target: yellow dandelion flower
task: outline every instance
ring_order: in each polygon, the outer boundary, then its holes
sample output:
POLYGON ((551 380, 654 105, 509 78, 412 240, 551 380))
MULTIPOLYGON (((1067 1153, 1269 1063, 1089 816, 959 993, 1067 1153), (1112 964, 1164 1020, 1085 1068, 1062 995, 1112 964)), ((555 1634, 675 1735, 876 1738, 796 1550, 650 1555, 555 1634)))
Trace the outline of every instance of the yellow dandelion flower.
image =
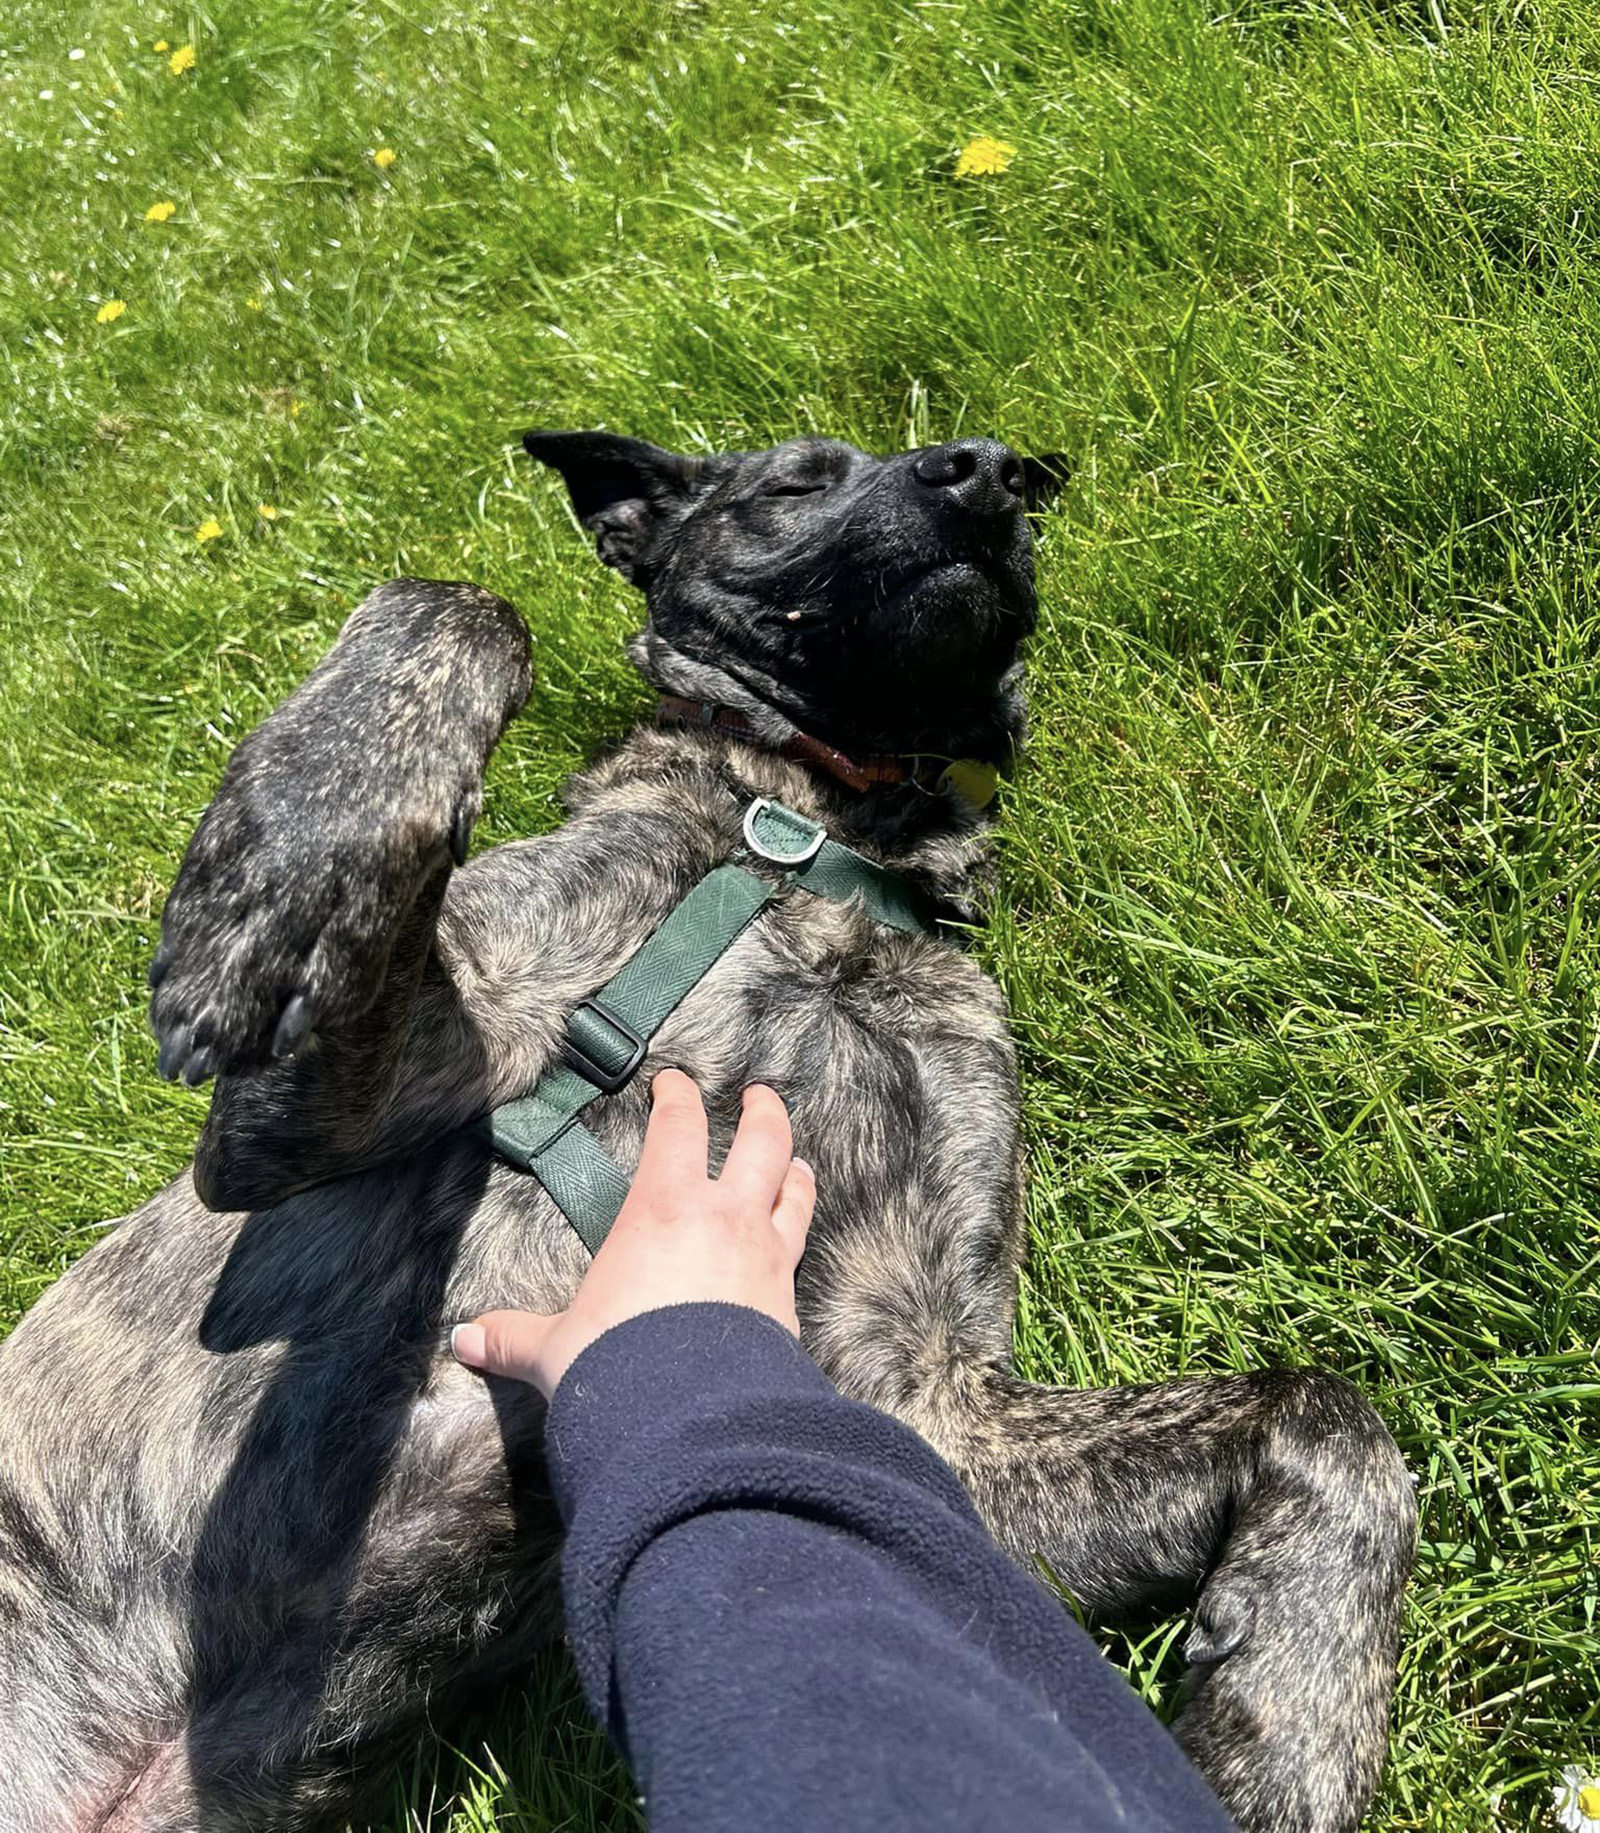
POLYGON ((958 178, 996 175, 1005 171, 1013 161, 1016 150, 1012 145, 988 136, 979 136, 970 141, 958 155, 954 175, 958 178))
POLYGON ((195 539, 202 544, 222 537, 224 533, 222 526, 215 518, 208 518, 195 530, 195 539))
POLYGON ((158 54, 167 52, 169 48, 169 42, 165 39, 160 39, 153 44, 153 51, 158 54))
POLYGON ((289 417, 293 419, 298 417, 302 410, 302 403, 297 400, 291 399, 288 407, 289 417))
POLYGON ((144 221, 160 224, 165 223, 175 214, 176 204, 170 201, 160 201, 151 205, 144 214, 144 221))
POLYGON ((169 60, 169 69, 174 76, 181 75, 195 67, 197 59, 193 44, 186 44, 171 53, 169 60))
POLYGON ((260 297, 254 295, 247 297, 245 303, 248 309, 258 312, 262 310, 262 302, 260 297))
POLYGON ((270 504, 260 504, 258 508, 258 516, 264 520, 271 521, 278 519, 280 512, 276 507, 270 504))
POLYGON ((119 299, 113 299, 105 302, 96 313, 96 323, 101 325, 110 324, 125 314, 127 308, 125 302, 119 299))
POLYGON ((387 171, 397 161, 397 154, 392 148, 385 146, 376 150, 372 156, 375 163, 380 170, 387 171))

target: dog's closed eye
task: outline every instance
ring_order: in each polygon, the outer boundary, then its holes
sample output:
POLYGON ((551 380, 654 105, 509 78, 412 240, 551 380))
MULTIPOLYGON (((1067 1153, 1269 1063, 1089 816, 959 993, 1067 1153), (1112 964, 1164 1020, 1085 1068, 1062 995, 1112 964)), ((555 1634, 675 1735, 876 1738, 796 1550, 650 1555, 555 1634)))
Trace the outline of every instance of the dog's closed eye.
POLYGON ((805 482, 799 481, 776 484, 768 487, 763 494, 773 497, 798 497, 820 492, 828 488, 832 480, 824 479, 805 482))

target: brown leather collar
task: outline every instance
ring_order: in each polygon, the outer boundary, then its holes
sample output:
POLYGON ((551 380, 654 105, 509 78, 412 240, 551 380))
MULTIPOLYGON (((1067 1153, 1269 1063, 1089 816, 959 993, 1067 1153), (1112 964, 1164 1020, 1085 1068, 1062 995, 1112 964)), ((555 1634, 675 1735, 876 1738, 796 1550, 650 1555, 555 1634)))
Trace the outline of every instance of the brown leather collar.
MULTIPOLYGON (((983 809, 994 798, 999 780, 994 766, 975 759, 958 759, 932 754, 870 754, 857 759, 808 734, 796 731, 782 746, 770 747, 786 758, 816 766, 858 793, 879 785, 909 783, 932 795, 950 790, 983 809)), ((669 695, 661 697, 655 714, 658 725, 692 727, 764 745, 748 716, 734 708, 669 695)))

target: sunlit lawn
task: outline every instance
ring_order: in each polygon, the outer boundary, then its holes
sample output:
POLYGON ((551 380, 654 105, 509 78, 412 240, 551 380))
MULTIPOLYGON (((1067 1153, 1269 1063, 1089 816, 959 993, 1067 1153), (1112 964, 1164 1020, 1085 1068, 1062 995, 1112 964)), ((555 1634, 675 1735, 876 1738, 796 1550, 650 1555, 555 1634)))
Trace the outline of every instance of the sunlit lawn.
MULTIPOLYGON (((1003 886, 982 952, 1009 992, 1025 1054, 1035 1242, 1017 1348, 1032 1375, 1098 1383, 1299 1360, 1339 1367, 1375 1396, 1418 1474, 1425 1518, 1388 1779, 1371 1826, 1439 1832, 1540 1825, 1560 1765, 1600 1759, 1600 1446, 1600 976, 1597 763, 1600 23, 1592 7, 1202 7, 1187 0, 996 0, 987 6, 701 0, 599 7, 224 4, 206 14, 21 0, 0 28, 0 826, 8 852, 0 947, 0 1310, 8 1324, 95 1236, 182 1167, 204 1104, 155 1081, 141 982, 165 885, 230 746, 305 671, 366 586, 399 570, 478 579, 516 600, 535 629, 540 685, 495 767, 481 844, 555 822, 559 779, 646 703, 619 649, 637 606, 585 556, 556 489, 527 475, 513 437, 524 425, 606 425, 697 449, 821 429, 883 449, 966 429, 1075 455, 1075 481, 1044 527, 1032 752, 1003 813, 1003 886), (1015 149, 1006 170, 957 178, 957 153, 979 133, 1015 149)), ((391 1825, 513 1830, 632 1824, 629 1792, 555 1656, 497 1718, 418 1751, 391 1825)), ((1167 1627, 1111 1648, 1155 1698, 1175 1679, 1167 1627)))

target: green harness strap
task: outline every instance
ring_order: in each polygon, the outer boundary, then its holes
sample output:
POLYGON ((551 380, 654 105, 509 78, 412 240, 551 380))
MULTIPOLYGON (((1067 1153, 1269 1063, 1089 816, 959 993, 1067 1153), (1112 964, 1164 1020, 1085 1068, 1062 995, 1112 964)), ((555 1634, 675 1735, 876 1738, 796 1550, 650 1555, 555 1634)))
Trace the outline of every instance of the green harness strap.
POLYGON ((505 1160, 535 1176, 593 1254, 619 1213, 630 1183, 578 1117, 592 1102, 623 1087, 640 1067, 653 1034, 723 955, 759 912, 791 886, 844 903, 857 898, 872 919, 907 932, 929 932, 935 927, 933 904, 907 882, 827 837, 822 826, 767 798, 756 798, 745 812, 744 835, 750 854, 785 868, 783 879, 771 881, 737 863, 716 867, 697 883, 623 967, 597 993, 581 1001, 566 1021, 564 1063, 546 1072, 529 1094, 491 1111, 479 1125, 491 1145, 505 1160))

